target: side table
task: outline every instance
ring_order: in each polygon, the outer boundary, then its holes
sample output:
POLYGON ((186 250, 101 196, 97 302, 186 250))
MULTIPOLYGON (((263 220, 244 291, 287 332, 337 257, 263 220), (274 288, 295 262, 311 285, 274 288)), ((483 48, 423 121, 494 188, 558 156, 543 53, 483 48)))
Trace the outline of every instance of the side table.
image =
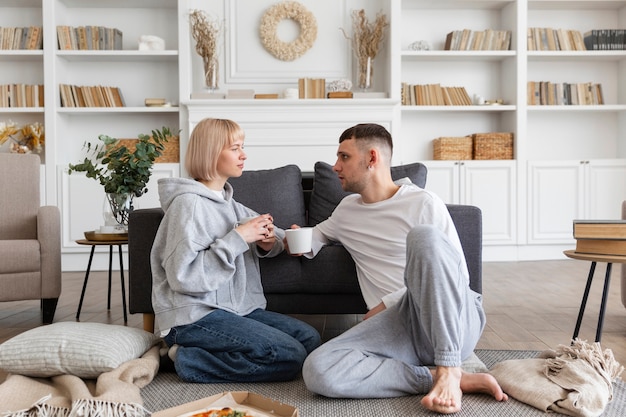
POLYGON ((128 239, 108 240, 94 240, 80 239, 75 242, 82 245, 91 245, 91 250, 90 255, 77 311, 76 316, 76 320, 79 320, 81 310, 86 289, 95 250, 97 246, 109 246, 109 259, 108 282, 108 289, 107 310, 110 310, 111 304, 111 293, 112 269, 113 247, 118 245, 119 253, 119 261, 121 281, 121 286, 123 309, 124 323, 127 323, 127 314, 125 288, 122 249, 123 245, 128 244, 128 239))
POLYGON ((578 336, 592 282, 597 262, 606 262, 607 264, 601 303, 595 341, 600 342, 610 282, 611 269, 613 263, 626 263, 626 256, 579 253, 573 250, 568 250, 563 252, 567 257, 580 260, 591 261, 591 265, 586 285, 581 303, 572 341, 578 336))

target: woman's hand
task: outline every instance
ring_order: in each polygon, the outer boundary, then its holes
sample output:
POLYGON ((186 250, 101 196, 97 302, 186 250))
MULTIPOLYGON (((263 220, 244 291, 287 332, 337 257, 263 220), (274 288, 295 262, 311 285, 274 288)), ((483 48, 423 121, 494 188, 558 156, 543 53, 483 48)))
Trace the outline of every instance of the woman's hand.
POLYGON ((274 228, 273 219, 270 214, 264 214, 254 218, 243 224, 238 225, 235 229, 243 238, 247 243, 256 243, 263 250, 268 251, 272 248, 275 242, 276 238, 274 234, 274 228))

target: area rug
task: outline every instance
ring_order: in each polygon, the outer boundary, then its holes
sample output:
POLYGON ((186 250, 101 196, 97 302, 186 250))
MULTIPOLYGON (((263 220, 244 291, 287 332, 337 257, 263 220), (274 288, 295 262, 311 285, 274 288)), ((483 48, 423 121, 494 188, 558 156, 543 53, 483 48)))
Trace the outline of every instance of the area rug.
MULTIPOLYGON (((154 412, 226 391, 251 391, 297 407, 301 417, 324 417, 342 415, 362 415, 388 417, 403 416, 434 416, 439 414, 424 409, 419 402, 422 396, 413 396, 385 399, 365 399, 353 400, 325 398, 312 393, 307 390, 302 379, 284 383, 254 383, 198 384, 184 383, 173 373, 160 373, 153 381, 141 391, 145 408, 154 412)), ((453 415, 463 417, 494 417, 509 416, 532 417, 547 417, 546 413, 513 399, 506 402, 497 402, 487 395, 471 394, 464 396, 462 410, 453 415)), ((476 350, 477 355, 489 369, 496 363, 504 360, 536 357, 538 351, 491 350, 476 350)), ((606 407, 603 417, 626 417, 626 383, 620 380, 614 384, 614 400, 606 407)))

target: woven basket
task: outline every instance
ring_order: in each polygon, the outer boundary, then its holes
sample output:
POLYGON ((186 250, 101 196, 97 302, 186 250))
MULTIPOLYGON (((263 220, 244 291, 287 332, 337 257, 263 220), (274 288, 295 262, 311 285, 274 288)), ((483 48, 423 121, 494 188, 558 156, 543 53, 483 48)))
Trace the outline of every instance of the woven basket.
POLYGON ((464 137, 440 137, 433 140, 433 148, 434 160, 468 160, 472 159, 472 136, 466 136, 464 137))
POLYGON ((473 147, 474 159, 479 160, 502 160, 513 159, 513 133, 503 132, 493 132, 489 133, 481 133, 473 134, 473 147))
MULTIPOLYGON (((165 144, 165 148, 162 155, 155 160, 156 163, 178 163, 180 160, 180 151, 179 136, 170 136, 165 144)), ((118 142, 121 146, 125 146, 132 152, 134 152, 136 143, 138 139, 119 139, 118 142)))

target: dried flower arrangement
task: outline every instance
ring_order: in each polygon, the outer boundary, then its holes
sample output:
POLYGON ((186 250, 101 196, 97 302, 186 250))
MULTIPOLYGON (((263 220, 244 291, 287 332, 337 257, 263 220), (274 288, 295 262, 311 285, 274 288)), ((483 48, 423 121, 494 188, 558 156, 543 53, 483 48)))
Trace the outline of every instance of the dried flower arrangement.
POLYGON ((381 12, 377 13, 376 18, 374 22, 370 22, 364 10, 352 10, 351 14, 353 34, 352 39, 347 35, 345 30, 341 29, 347 39, 351 41, 351 46, 356 57, 359 70, 357 76, 357 85, 361 88, 368 88, 370 83, 372 72, 372 61, 377 56, 382 41, 385 35, 385 30, 389 25, 386 15, 381 12))
POLYGON ((10 120, 7 122, 0 122, 0 146, 2 145, 10 139, 13 143, 11 144, 10 151, 13 153, 22 153, 41 152, 45 139, 44 128, 42 124, 38 122, 25 125, 20 128, 16 123, 10 120))
POLYGON ((196 52, 203 58, 205 83, 209 88, 213 89, 217 88, 219 82, 217 48, 222 29, 218 21, 210 18, 204 10, 195 9, 190 12, 191 34, 196 43, 196 52))

